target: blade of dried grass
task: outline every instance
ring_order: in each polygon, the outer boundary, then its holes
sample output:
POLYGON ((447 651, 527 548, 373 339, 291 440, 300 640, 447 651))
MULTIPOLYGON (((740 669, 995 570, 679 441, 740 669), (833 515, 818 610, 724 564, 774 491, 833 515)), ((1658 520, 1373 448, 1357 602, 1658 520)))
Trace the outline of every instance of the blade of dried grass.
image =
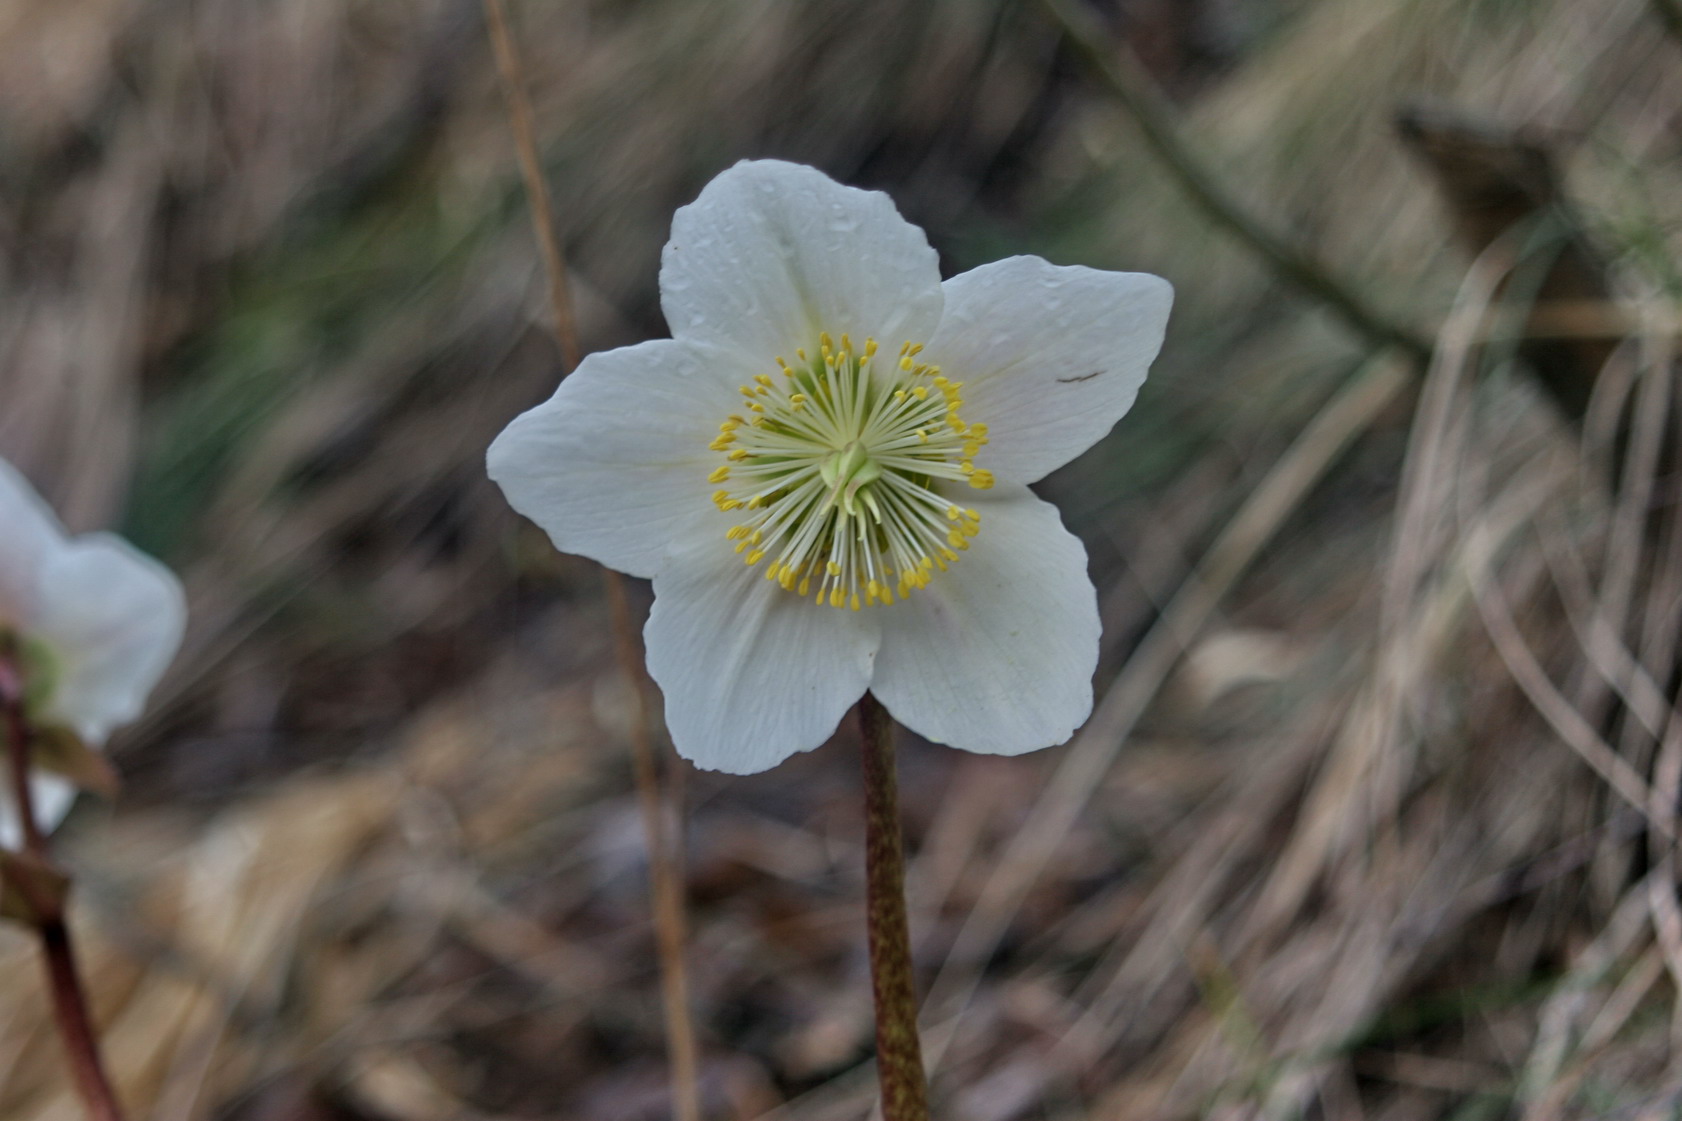
POLYGON ((1030 888, 1078 818, 1142 714, 1200 628, 1273 534, 1342 452, 1411 382, 1410 369, 1387 351, 1367 361, 1310 424, 1250 496, 1184 584, 1101 699, 1091 719, 1064 752, 1060 764, 983 887, 930 990, 924 1007, 941 1020, 941 1029, 928 1034, 928 1063, 932 1073, 953 1038, 957 1019, 975 991, 980 964, 990 956, 1030 888))
POLYGON ((1406 786, 1393 748, 1400 714, 1426 661, 1423 655, 1453 623, 1454 604, 1437 611, 1420 610, 1423 581, 1448 540, 1453 463, 1458 461, 1462 390, 1480 331, 1496 289, 1510 267, 1510 256, 1500 244, 1485 251, 1464 275, 1454 304, 1442 326, 1409 433, 1389 555, 1383 567, 1379 615, 1369 673, 1304 801, 1297 827, 1276 860, 1259 897, 1250 922, 1252 937, 1261 938, 1291 922, 1326 866, 1344 851, 1350 838, 1391 815, 1406 786), (1376 796, 1390 799, 1384 807, 1371 804, 1376 796))
POLYGON ((1559 1116, 1576 1079, 1562 1080, 1562 1071, 1572 1051, 1573 1028, 1588 1006, 1589 993, 1631 949, 1640 937, 1647 914, 1647 886, 1645 882, 1634 885, 1622 898, 1596 939, 1577 955, 1571 969, 1544 1006, 1534 1042, 1520 1079, 1520 1098, 1528 1103, 1523 1115, 1524 1121, 1548 1121, 1559 1116))
POLYGON ((1574 538, 1551 518, 1537 521, 1537 533, 1555 590, 1559 596, 1568 623, 1590 667, 1613 689, 1641 726, 1655 741, 1663 736, 1671 707, 1658 683, 1634 655, 1597 606, 1589 575, 1574 538))
POLYGON ((1469 575, 1473 597, 1486 630, 1510 675, 1553 731, 1619 795, 1645 815, 1653 828, 1672 840, 1676 835, 1672 822, 1652 816, 1653 792, 1645 780, 1609 745, 1555 687, 1520 632, 1505 596, 1488 570, 1469 575))
MULTIPOLYGON (((666 835, 667 802, 660 784, 647 705, 648 686, 644 664, 637 655, 635 631, 622 578, 614 571, 602 570, 615 633, 615 647, 622 674, 630 685, 634 771, 649 853, 650 890, 661 970, 662 1003, 671 1066, 670 1081, 674 1115, 681 1121, 701 1121, 697 1050, 689 1006, 690 1000, 685 956, 686 924, 676 843, 666 835)), ((547 273, 556 333, 562 349, 564 377, 581 359, 563 255, 554 226, 547 184, 539 162, 536 133, 518 50, 509 26, 503 0, 484 0, 487 23, 507 97, 530 208, 547 273)))

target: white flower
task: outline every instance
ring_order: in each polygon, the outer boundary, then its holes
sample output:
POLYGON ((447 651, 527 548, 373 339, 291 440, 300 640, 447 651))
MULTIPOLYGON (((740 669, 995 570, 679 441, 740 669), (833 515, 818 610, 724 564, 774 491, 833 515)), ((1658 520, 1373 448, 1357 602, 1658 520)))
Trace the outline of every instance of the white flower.
POLYGON ((703 768, 751 774, 821 744, 868 688, 900 722, 931 740, 978 752, 1014 754, 1065 741, 1090 712, 1100 624, 1082 545, 1028 486, 1099 440, 1130 407, 1163 338, 1172 288, 1157 276, 1054 266, 1033 256, 1003 259, 941 283, 936 254, 884 194, 844 187, 806 166, 755 160, 723 172, 675 216, 659 274, 663 309, 675 337, 590 355, 547 402, 516 418, 490 447, 487 466, 515 509, 545 528, 558 548, 653 581, 656 599, 646 629, 649 669, 665 693, 668 724, 677 750, 703 768))
MULTIPOLYGON (((0 459, 0 645, 21 669, 29 723, 43 732, 69 731, 90 747, 99 747, 114 728, 135 719, 180 644, 185 620, 184 596, 177 580, 168 570, 115 536, 99 532, 70 539, 56 517, 17 471, 0 459)), ((61 775, 36 770, 31 777, 37 818, 44 831, 55 827, 68 812, 76 787, 61 775)), ((16 850, 21 837, 8 781, 0 789, 0 846, 16 850)), ((4 730, 0 730, 0 747, 7 747, 4 730)))

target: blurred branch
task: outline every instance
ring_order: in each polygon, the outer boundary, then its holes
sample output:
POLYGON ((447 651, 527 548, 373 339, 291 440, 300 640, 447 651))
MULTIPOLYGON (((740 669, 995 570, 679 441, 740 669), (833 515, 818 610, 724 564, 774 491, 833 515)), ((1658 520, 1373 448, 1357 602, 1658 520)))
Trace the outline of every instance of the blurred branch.
POLYGON ((1560 315, 1554 308, 1615 306, 1608 271, 1566 205, 1557 172, 1546 150, 1509 132, 1442 108, 1413 106, 1398 114, 1397 127, 1402 138, 1434 174, 1467 249, 1475 255, 1520 223, 1540 219, 1549 222, 1560 247, 1533 293, 1519 352, 1561 411, 1579 423, 1586 416, 1599 374, 1617 344, 1617 337, 1561 334, 1549 328, 1560 315))
POLYGON ((1091 17, 1072 0, 1042 0, 1045 7, 1062 28, 1070 44, 1112 92, 1140 129, 1142 136, 1191 200, 1216 224, 1231 233, 1297 289, 1327 305, 1345 323, 1376 346, 1397 346, 1418 363, 1429 359, 1430 344, 1378 312, 1303 249, 1271 231, 1249 212, 1190 148, 1180 130, 1173 109, 1130 49, 1107 39, 1091 17))
POLYGON ((1653 10, 1671 36, 1682 42, 1682 0, 1650 0, 1653 10))
MULTIPOLYGON (((637 637, 622 576, 604 566, 603 577, 615 632, 617 661, 630 693, 634 771, 649 856, 650 895, 661 976, 662 1002, 669 1055, 673 1115, 676 1121, 701 1121, 697 1050, 689 1008, 689 990, 685 958, 686 924, 677 847, 665 828, 666 808, 660 785, 647 704, 646 667, 637 654, 637 637)), ((562 351, 563 377, 577 366, 583 356, 570 299, 565 261, 553 221, 549 192, 539 159, 536 131, 521 61, 502 0, 484 0, 487 25, 505 92, 536 235, 545 264, 556 333, 562 351)))

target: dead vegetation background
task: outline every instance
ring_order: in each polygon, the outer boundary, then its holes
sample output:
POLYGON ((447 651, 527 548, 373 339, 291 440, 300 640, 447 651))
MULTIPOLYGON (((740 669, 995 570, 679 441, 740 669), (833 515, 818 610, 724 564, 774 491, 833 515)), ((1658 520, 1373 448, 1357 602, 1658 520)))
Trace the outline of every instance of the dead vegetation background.
MULTIPOLYGON (((1682 918, 1674 859, 1682 727, 1675 714, 1682 537, 1670 440, 1682 169, 1682 49, 1647 0, 1128 0, 1079 6, 1171 96, 1181 138, 1237 202, 1434 350, 1428 367, 1349 331, 1200 211, 1042 7, 990 0, 583 0, 515 6, 586 343, 598 349, 661 334, 655 268, 671 211, 735 158, 777 154, 892 193, 957 271, 1011 251, 1168 275, 1181 293, 1168 346, 1138 408, 1107 443, 1047 484, 1089 546, 1108 621, 1097 715, 1074 745, 1008 761, 906 745, 914 911, 940 1115, 972 1121, 1194 1118, 1675 1118, 1682 1090, 1682 918), (1562 418, 1512 338, 1558 243, 1520 228, 1471 260, 1433 178, 1396 136, 1394 113, 1423 97, 1541 141, 1616 295, 1586 330, 1621 316, 1583 417, 1562 418)), ((129 787, 116 807, 84 805, 65 832, 111 1065, 139 1116, 276 1121, 667 1117, 657 983, 626 737, 628 688, 614 674, 598 574, 518 523, 482 476, 482 448, 511 416, 551 391, 557 359, 479 0, 7 0, 0 12, 0 445, 81 529, 113 523, 183 572, 193 600, 190 641, 148 721, 115 745, 129 787)), ((695 999, 709 1116, 810 1121, 866 1117, 872 1096, 855 761, 847 729, 831 747, 749 780, 673 771, 683 788, 695 999)), ((0 1117, 73 1118, 27 939, 0 936, 0 1117)))

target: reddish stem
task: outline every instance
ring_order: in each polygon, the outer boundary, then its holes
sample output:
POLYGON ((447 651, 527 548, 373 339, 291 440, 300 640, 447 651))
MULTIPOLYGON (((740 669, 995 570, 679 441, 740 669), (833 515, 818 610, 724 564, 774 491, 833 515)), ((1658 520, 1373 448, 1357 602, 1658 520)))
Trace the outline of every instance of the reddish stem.
POLYGON ((869 948, 876 1013, 877 1057, 884 1121, 928 1121, 927 1088, 917 1024, 917 1009, 904 887, 904 856, 898 804, 892 721, 883 706, 868 692, 858 703, 866 805, 866 851, 869 948))
MULTIPOLYGON (((15 886, 32 912, 45 963, 56 1024, 66 1050, 72 1080, 91 1121, 123 1121, 123 1112, 101 1061, 97 1037, 77 967, 75 951, 64 917, 61 897, 55 893, 44 893, 26 876, 18 876, 15 886)), ((27 857, 39 868, 51 868, 46 838, 36 817, 28 770, 34 735, 23 709, 24 692, 21 672, 15 660, 0 650, 0 709, 4 710, 10 780, 27 857)))

